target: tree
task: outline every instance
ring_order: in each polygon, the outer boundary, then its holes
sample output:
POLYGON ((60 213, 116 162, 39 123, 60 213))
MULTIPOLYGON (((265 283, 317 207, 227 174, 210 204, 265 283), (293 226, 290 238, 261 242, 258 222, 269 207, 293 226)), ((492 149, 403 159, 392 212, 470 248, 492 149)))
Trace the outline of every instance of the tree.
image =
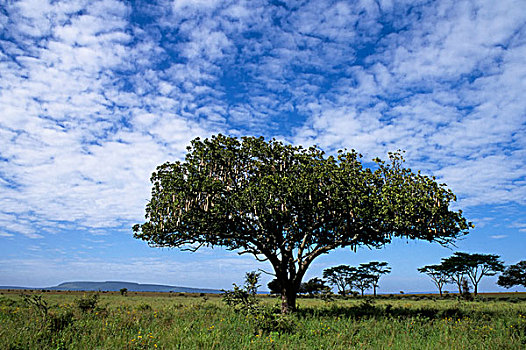
POLYGON ((126 288, 121 288, 120 290, 120 294, 124 296, 127 296, 128 289, 126 288))
POLYGON ((301 284, 299 292, 302 293, 306 293, 311 297, 317 294, 319 294, 329 289, 328 287, 322 279, 316 277, 311 279, 306 282, 301 284))
POLYGON ((499 256, 490 254, 472 254, 460 252, 455 252, 452 257, 443 260, 444 265, 451 271, 457 271, 457 275, 462 272, 468 277, 472 284, 474 289, 473 292, 476 297, 478 290, 478 285, 481 279, 485 276, 494 276, 496 273, 504 270, 504 265, 499 256))
POLYGON ((499 276, 497 284, 503 287, 507 288, 511 288, 512 286, 519 285, 526 287, 526 259, 516 264, 508 267, 501 276, 499 276))
POLYGON ((278 279, 275 278, 268 283, 267 286, 271 294, 280 294, 281 292, 281 285, 278 279))
POLYGON ((144 240, 154 247, 176 247, 194 251, 203 246, 223 246, 240 254, 251 253, 257 260, 269 262, 281 284, 282 309, 284 313, 294 310, 298 291, 306 271, 316 258, 340 247, 349 247, 354 250, 361 246, 379 249, 396 237, 419 239, 446 244, 453 242, 459 235, 466 234, 470 226, 460 211, 449 211, 449 204, 457 198, 444 184, 439 184, 433 179, 402 167, 403 159, 399 153, 390 154, 390 161, 386 163, 376 158, 376 170, 362 167, 359 154, 354 151, 339 151, 337 156, 325 156, 324 152, 315 146, 306 149, 300 146, 286 145, 278 141, 252 137, 237 138, 218 135, 204 140, 196 139, 191 142, 184 161, 168 162, 158 167, 151 177, 153 186, 151 198, 146 207, 146 222, 134 226, 134 237, 144 240))
POLYGON ((387 266, 389 264, 386 262, 382 262, 372 261, 372 262, 360 264, 360 268, 364 270, 366 274, 369 274, 371 279, 371 286, 373 289, 373 294, 376 298, 376 291, 379 285, 379 279, 381 275, 390 273, 391 268, 387 266))
POLYGON ((442 259, 440 266, 444 269, 445 274, 449 276, 450 281, 456 284, 459 292, 459 296, 462 295, 463 291, 462 287, 467 267, 463 258, 455 255, 447 258, 442 259))
POLYGON ((364 291, 372 287, 374 276, 367 271, 367 270, 360 267, 351 267, 352 271, 349 278, 349 282, 351 286, 356 288, 360 290, 362 296, 364 296, 364 291))
POLYGON ((442 265, 428 265, 418 269, 418 271, 427 275, 430 277, 438 289, 441 297, 443 296, 442 289, 444 285, 448 283, 451 279, 448 270, 442 265))
POLYGON ((255 272, 257 271, 253 271, 251 272, 247 272, 245 276, 245 289, 248 293, 252 295, 256 295, 257 293, 258 288, 260 287, 259 282, 261 273, 255 272))
POLYGON ((327 280, 330 285, 336 286, 339 292, 342 296, 346 296, 347 292, 347 287, 350 287, 350 279, 352 272, 351 266, 346 265, 340 265, 334 267, 328 268, 323 271, 323 277, 327 280))

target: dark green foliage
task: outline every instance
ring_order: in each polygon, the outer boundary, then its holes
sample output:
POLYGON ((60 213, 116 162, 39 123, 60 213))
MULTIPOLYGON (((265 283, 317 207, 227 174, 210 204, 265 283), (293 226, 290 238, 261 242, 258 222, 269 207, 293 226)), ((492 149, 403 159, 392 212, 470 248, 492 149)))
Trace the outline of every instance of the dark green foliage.
POLYGON ((22 294, 22 298, 24 301, 26 303, 32 307, 36 310, 44 317, 46 317, 48 313, 49 307, 47 303, 43 298, 42 295, 28 295, 22 294))
POLYGON ((148 311, 152 310, 152 308, 150 304, 145 303, 141 303, 136 306, 136 310, 141 311, 148 311))
POLYGON ((282 311, 287 312, 295 308, 296 296, 306 271, 314 259, 339 247, 356 248, 363 245, 379 249, 396 237, 418 239, 445 244, 466 233, 471 225, 464 218, 461 211, 450 211, 449 204, 457 199, 451 191, 431 178, 402 167, 403 159, 399 153, 390 154, 389 163, 376 159, 376 169, 364 168, 356 151, 339 151, 337 156, 326 156, 320 148, 286 145, 278 141, 252 137, 237 138, 218 135, 206 140, 194 139, 183 162, 163 163, 152 175, 152 197, 146 208, 146 222, 134 226, 134 236, 158 247, 179 247, 183 249, 195 250, 204 245, 217 245, 253 255, 259 260, 269 260, 281 285, 282 311))
POLYGON ((234 290, 227 291, 223 291, 222 295, 223 301, 237 312, 244 314, 254 328, 255 333, 260 334, 269 334, 273 332, 281 333, 292 333, 296 325, 290 316, 279 313, 279 309, 260 305, 259 299, 256 296, 257 288, 260 274, 255 272, 248 272, 245 276, 245 285, 242 289, 234 283, 234 290))
POLYGON ((259 282, 261 274, 255 271, 251 271, 253 272, 247 272, 245 276, 245 289, 249 294, 256 295, 257 293, 258 288, 260 287, 259 282))
POLYGON ((282 289, 281 285, 278 279, 272 279, 267 285, 268 288, 271 294, 280 294, 282 289))
POLYGON ((516 264, 508 267, 501 276, 499 276, 497 284, 501 286, 506 288, 510 288, 514 286, 521 286, 526 287, 526 259, 516 264))
POLYGON ((90 312, 94 310, 97 306, 99 299, 99 295, 100 294, 97 293, 93 294, 89 294, 79 298, 74 301, 79 310, 86 313, 86 312, 90 312))
POLYGON ((46 321, 46 325, 50 332, 57 333, 63 330, 72 324, 74 320, 74 314, 70 309, 61 311, 49 313, 49 315, 46 321))
POLYGON ((249 319, 251 323, 254 328, 255 333, 260 334, 270 334, 274 332, 281 334, 290 334, 295 332, 296 328, 296 324, 291 316, 285 314, 281 314, 279 309, 274 308, 270 307, 261 307, 249 319))
POLYGON ((222 295, 223 301, 228 305, 233 307, 237 311, 250 312, 257 307, 258 301, 252 294, 248 293, 245 289, 238 286, 234 283, 233 286, 233 290, 223 290, 222 295))
POLYGON ((224 302, 228 305, 232 307, 237 311, 241 311, 245 313, 250 314, 258 311, 259 300, 256 297, 260 275, 261 274, 254 271, 246 273, 245 278, 244 288, 239 287, 234 283, 233 285, 234 289, 230 291, 223 290, 222 297, 224 302))
POLYGON ((303 294, 307 294, 312 297, 316 295, 320 295, 325 292, 326 292, 330 289, 329 288, 322 279, 315 277, 302 284, 301 285, 299 292, 303 294))
POLYGON ((470 291, 468 280, 464 278, 462 281, 462 292, 460 296, 465 300, 468 301, 472 301, 474 300, 473 296, 470 291))

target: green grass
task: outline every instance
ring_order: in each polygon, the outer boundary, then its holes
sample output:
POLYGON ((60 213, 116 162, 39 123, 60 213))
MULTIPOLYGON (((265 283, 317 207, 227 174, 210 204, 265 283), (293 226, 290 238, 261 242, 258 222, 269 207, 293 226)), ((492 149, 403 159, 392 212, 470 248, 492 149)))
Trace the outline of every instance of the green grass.
MULTIPOLYGON (((0 349, 500 349, 526 349, 526 301, 522 299, 500 300, 489 298, 485 301, 461 302, 454 300, 413 300, 409 297, 401 299, 380 298, 368 303, 365 299, 338 300, 330 302, 313 299, 299 299, 299 312, 281 321, 295 326, 292 333, 266 332, 259 327, 262 323, 254 317, 234 312, 216 296, 201 297, 197 296, 187 297, 176 295, 131 295, 101 294, 96 308, 83 312, 76 302, 82 295, 44 293, 43 297, 49 308, 47 312, 25 302, 20 295, 10 294, 0 295, 0 349)), ((278 300, 264 296, 261 302, 269 308, 278 305, 278 300)))

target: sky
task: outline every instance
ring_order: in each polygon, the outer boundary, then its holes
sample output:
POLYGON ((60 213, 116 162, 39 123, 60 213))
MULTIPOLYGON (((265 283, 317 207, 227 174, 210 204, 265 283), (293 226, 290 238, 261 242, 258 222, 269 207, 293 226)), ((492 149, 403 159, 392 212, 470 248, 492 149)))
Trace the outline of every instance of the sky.
MULTIPOLYGON (((103 281, 112 280, 222 289, 243 281, 245 272, 257 269, 270 270, 268 265, 220 248, 207 248, 194 253, 148 247, 147 243, 134 239, 131 226, 144 220, 145 206, 150 196, 150 174, 163 162, 181 160, 191 139, 221 133, 238 137, 246 135, 274 138, 296 145, 317 145, 331 155, 341 148, 356 149, 367 161, 377 157, 386 159, 388 151, 405 150, 406 165, 445 182, 459 198, 452 208, 461 210, 477 227, 453 246, 398 240, 382 249, 337 250, 315 260, 305 278, 320 277, 324 268, 341 264, 356 265, 373 260, 389 262, 393 272, 380 280, 380 293, 435 290, 430 278, 416 272, 418 267, 436 263, 457 251, 500 255, 507 265, 526 259, 526 8, 524 0, 469 1, 455 0, 350 1, 176 0, 140 1, 98 0, 0 0, 0 285, 42 287, 75 280, 103 281)), ((478 291, 503 291, 491 277, 483 279, 478 291)), ((272 277, 263 273, 263 286, 272 277)))

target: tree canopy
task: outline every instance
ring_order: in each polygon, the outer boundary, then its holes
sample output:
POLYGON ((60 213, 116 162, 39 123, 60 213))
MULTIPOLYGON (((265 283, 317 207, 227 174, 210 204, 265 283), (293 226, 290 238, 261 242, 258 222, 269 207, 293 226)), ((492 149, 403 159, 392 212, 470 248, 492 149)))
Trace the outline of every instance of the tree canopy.
POLYGON ((177 247, 194 250, 202 246, 222 246, 241 254, 248 253, 254 255, 256 259, 269 261, 282 288, 282 311, 287 312, 295 308, 295 299, 305 273, 314 259, 340 246, 355 249, 360 246, 379 248, 399 237, 449 244, 471 227, 460 211, 451 211, 448 206, 457 198, 445 185, 437 183, 435 179, 403 167, 403 159, 399 153, 391 153, 388 163, 376 158, 374 169, 364 167, 355 151, 339 151, 336 156, 326 156, 324 152, 315 146, 307 148, 285 144, 276 140, 267 141, 262 137, 232 137, 217 135, 207 139, 194 138, 183 161, 168 162, 158 167, 151 177, 153 186, 150 200, 146 207, 146 222, 134 226, 134 236, 158 247, 177 247))
POLYGON ((366 274, 370 275, 371 285, 373 289, 373 295, 376 296, 376 291, 379 286, 379 280, 381 275, 390 273, 391 269, 386 262, 372 261, 368 263, 364 263, 360 264, 359 269, 363 270, 366 274))
POLYGON ((351 281, 350 279, 353 272, 350 266, 346 265, 341 265, 328 268, 323 271, 323 276, 328 282, 330 284, 337 287, 338 291, 342 296, 346 296, 348 291, 348 287, 351 287, 351 281))
POLYGON ((502 275, 499 276, 497 284, 503 287, 507 288, 511 288, 512 286, 521 285, 526 288, 526 259, 516 264, 510 266, 504 271, 502 275))
POLYGON ((474 294, 478 295, 478 285, 482 278, 486 276, 494 276, 496 273, 504 270, 504 265, 499 256, 491 254, 481 254, 477 253, 473 254, 461 252, 456 252, 450 257, 443 259, 442 265, 459 286, 462 281, 463 275, 467 276, 473 285, 474 289, 474 294))
POLYGON ((442 290, 444 285, 448 283, 452 279, 448 270, 444 265, 440 264, 441 265, 429 265, 419 268, 418 267, 418 271, 425 274, 429 276, 437 287, 439 291, 440 296, 444 296, 442 290))

